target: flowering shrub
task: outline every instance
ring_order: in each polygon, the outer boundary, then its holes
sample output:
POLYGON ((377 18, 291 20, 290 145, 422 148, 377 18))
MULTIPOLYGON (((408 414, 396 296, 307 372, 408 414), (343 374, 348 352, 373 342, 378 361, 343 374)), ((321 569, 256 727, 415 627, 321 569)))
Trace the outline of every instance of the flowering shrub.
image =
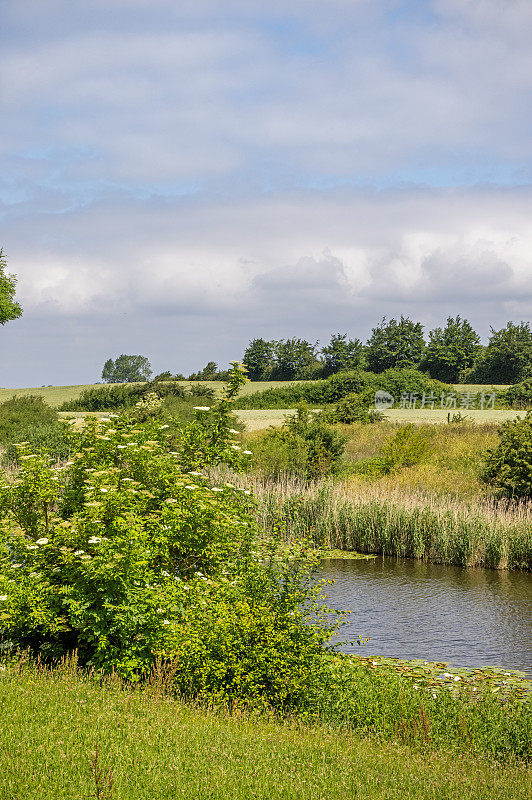
POLYGON ((331 627, 317 618, 316 591, 309 588, 313 561, 302 544, 289 549, 261 533, 254 520, 254 501, 248 492, 229 486, 212 486, 199 468, 225 460, 238 470, 245 467, 249 456, 240 452, 227 425, 230 406, 245 376, 235 363, 227 391, 212 411, 198 407, 196 421, 183 430, 180 450, 170 450, 169 426, 157 419, 154 397, 127 415, 87 421, 84 430, 73 434, 72 458, 60 467, 49 464, 43 456, 21 452, 21 469, 12 481, 4 477, 0 486, 0 629, 4 647, 28 648, 50 662, 75 649, 82 664, 137 680, 149 673, 156 661, 171 662, 177 689, 187 695, 215 701, 223 700, 286 708, 296 701, 318 674, 331 627))

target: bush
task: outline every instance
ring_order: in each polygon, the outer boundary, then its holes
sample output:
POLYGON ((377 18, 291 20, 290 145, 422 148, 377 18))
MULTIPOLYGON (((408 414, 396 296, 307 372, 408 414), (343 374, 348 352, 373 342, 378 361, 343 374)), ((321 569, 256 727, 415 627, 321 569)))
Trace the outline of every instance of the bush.
POLYGON ((0 404, 0 443, 12 438, 13 431, 26 428, 30 425, 40 426, 49 425, 58 420, 57 412, 45 403, 42 397, 34 395, 14 396, 0 404))
POLYGON ((26 395, 11 398, 0 405, 0 445, 3 449, 3 461, 9 463, 17 463, 20 451, 17 445, 22 442, 26 442, 32 452, 47 452, 56 460, 68 457, 70 442, 70 433, 68 427, 58 421, 58 413, 45 403, 42 397, 33 395, 26 395))
POLYGON ((442 392, 454 392, 453 387, 432 379, 426 374, 412 368, 392 368, 378 375, 367 371, 356 370, 337 373, 324 380, 305 382, 272 388, 245 396, 239 400, 237 407, 249 409, 256 408, 292 408, 301 402, 321 406, 338 402, 348 395, 366 393, 371 394, 378 390, 390 392, 398 403, 402 393, 407 392, 417 394, 420 398, 424 391, 427 395, 432 392, 438 400, 442 392))
POLYGON ((335 424, 337 423, 350 424, 357 422, 365 424, 381 421, 384 419, 384 414, 374 408, 369 407, 374 397, 373 391, 364 393, 348 395, 338 402, 335 408, 329 409, 323 413, 323 417, 327 422, 335 424))
POLYGON ((504 401, 513 408, 520 409, 527 409, 532 408, 532 378, 508 387, 505 391, 500 393, 504 401))
POLYGON ((75 649, 82 665, 137 680, 149 675, 156 662, 170 663, 177 691, 205 701, 289 709, 297 704, 322 667, 325 643, 334 627, 322 620, 316 601, 318 590, 310 587, 310 573, 316 562, 303 545, 287 548, 274 537, 266 537, 254 521, 254 502, 248 493, 229 486, 212 486, 199 469, 188 471, 191 454, 200 468, 223 461, 235 469, 243 469, 249 460, 234 442, 228 424, 231 402, 243 379, 236 364, 229 388, 212 411, 198 410, 196 420, 182 431, 179 453, 170 449, 167 425, 151 415, 141 423, 130 413, 104 420, 89 420, 83 430, 73 434, 75 447, 70 461, 62 467, 52 467, 43 457, 25 452, 20 470, 11 481, 5 476, 0 486, 0 633, 4 648, 28 649, 50 664, 75 649))
POLYGON ((497 447, 489 452, 482 478, 485 482, 499 490, 508 497, 527 498, 532 498, 532 412, 528 412, 525 419, 509 420, 503 424, 499 430, 500 441, 497 447))
POLYGON ((288 418, 280 429, 271 428, 257 441, 254 449, 255 455, 255 467, 261 472, 273 478, 279 478, 288 475, 293 475, 305 480, 312 480, 325 475, 332 475, 338 473, 341 467, 341 460, 347 439, 324 421, 320 415, 315 416, 302 403, 298 408, 296 414, 288 418))
POLYGON ((77 399, 65 401, 60 407, 59 411, 110 411, 134 407, 146 393, 155 391, 159 397, 175 397, 184 398, 186 393, 184 388, 177 383, 170 383, 152 382, 134 385, 122 384, 111 386, 103 386, 96 388, 84 390, 77 399))
POLYGON ((389 474, 393 471, 416 465, 422 461, 430 449, 430 439, 427 431, 417 427, 413 424, 408 424, 403 426, 384 444, 377 457, 357 462, 353 468, 356 473, 372 477, 389 474))

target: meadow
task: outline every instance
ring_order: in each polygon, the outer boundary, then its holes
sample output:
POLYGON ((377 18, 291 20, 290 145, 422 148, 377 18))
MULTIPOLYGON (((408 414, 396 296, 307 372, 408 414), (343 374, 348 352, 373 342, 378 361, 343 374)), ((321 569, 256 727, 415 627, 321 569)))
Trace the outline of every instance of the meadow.
POLYGON ((194 799, 325 800, 360 797, 369 800, 517 800, 531 796, 532 774, 524 762, 509 753, 495 758, 491 747, 478 750, 475 746, 476 730, 501 738, 524 736, 522 746, 527 743, 526 714, 517 729, 507 725, 509 710, 499 719, 492 700, 476 716, 463 705, 458 721, 453 714, 461 705, 448 697, 442 703, 447 734, 435 736, 434 715, 437 702, 427 693, 427 699, 409 708, 412 693, 400 677, 390 680, 389 692, 380 695, 365 681, 356 700, 369 725, 362 731, 345 724, 269 716, 204 709, 170 696, 163 675, 156 672, 146 687, 139 689, 112 676, 100 679, 78 671, 70 662, 49 671, 40 665, 4 665, 0 685, 0 703, 4 718, 0 740, 0 797, 21 800, 73 800, 92 797, 102 800, 169 800, 178 797, 194 799), (377 719, 379 701, 392 716, 390 730, 385 734, 377 719), (397 705, 397 687, 404 700, 397 705))
MULTIPOLYGON (((120 386, 124 384, 97 384, 58 386, 49 386, 18 388, 0 388, 0 403, 14 396, 19 396, 28 394, 42 396, 46 403, 55 408, 66 402, 77 398, 83 391, 100 388, 104 386, 120 386)), ((275 381, 261 382, 247 383, 242 389, 241 394, 246 395, 254 392, 286 385, 287 382, 275 381)), ((214 389, 219 395, 225 384, 220 381, 202 381, 200 385, 214 389)), ((198 381, 178 381, 177 383, 186 389, 193 385, 197 385, 198 381)))
MULTIPOLYGON (((0 797, 13 798, 211 798, 509 798, 528 797, 532 787, 529 766, 532 720, 529 682, 499 672, 447 670, 446 665, 332 655, 308 640, 298 617, 302 596, 292 571, 300 558, 316 559, 300 542, 310 535, 317 547, 418 558, 456 564, 519 569, 530 568, 532 548, 531 504, 497 503, 478 477, 484 455, 497 442, 497 425, 488 421, 416 425, 427 446, 416 461, 386 474, 358 471, 361 463, 371 463, 401 428, 397 421, 334 426, 347 439, 340 474, 309 481, 293 476, 267 477, 272 453, 260 442, 265 430, 229 431, 228 409, 220 405, 225 434, 213 441, 206 411, 198 411, 196 422, 180 433, 148 401, 128 416, 84 423, 84 412, 64 413, 81 422, 77 454, 64 465, 39 466, 35 456, 22 461, 16 484, 2 487, 4 508, 20 509, 19 501, 36 490, 35 516, 28 515, 28 535, 36 541, 4 568, 1 602, 14 595, 3 619, 22 646, 42 638, 46 647, 63 642, 54 620, 68 620, 68 651, 78 643, 87 669, 78 668, 74 657, 56 658, 47 666, 24 655, 0 662, 0 700, 4 721, 0 745, 0 797), (153 641, 163 655, 144 681, 139 666, 152 657, 140 642, 153 641), (68 480, 77 481, 90 500, 72 511, 68 480), (249 550, 240 551, 243 531, 261 532, 249 550), (171 622, 187 608, 187 631, 171 622), (63 495, 62 519, 45 510, 59 507, 63 495), (281 573, 262 572, 269 559, 281 573), (173 560, 159 578, 161 558, 173 560), (241 471, 248 462, 252 451, 252 472, 241 471), (186 581, 171 576, 185 568, 186 581), (182 454, 179 468, 174 460, 176 447, 182 454), (64 602, 74 590, 78 599, 64 602)), ((240 411, 237 418, 247 424, 256 414, 264 426, 279 422, 279 410, 240 411)), ((12 548, 21 549, 18 522, 9 533, 12 548)))

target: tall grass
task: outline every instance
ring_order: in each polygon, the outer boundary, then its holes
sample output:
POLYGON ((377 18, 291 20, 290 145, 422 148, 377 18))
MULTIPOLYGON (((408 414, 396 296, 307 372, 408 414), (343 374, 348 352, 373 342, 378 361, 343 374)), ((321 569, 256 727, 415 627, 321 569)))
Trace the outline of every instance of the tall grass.
MULTIPOLYGON (((258 501, 257 519, 268 530, 280 524, 287 538, 311 537, 316 545, 337 549, 426 560, 437 563, 504 569, 530 570, 532 566, 532 502, 513 503, 486 498, 461 499, 431 495, 418 490, 406 490, 349 480, 338 482, 324 480, 309 485, 289 477, 277 481, 261 480, 259 476, 248 476, 241 484, 251 485, 258 501)), ((232 476, 231 481, 238 480, 238 476, 232 476)))

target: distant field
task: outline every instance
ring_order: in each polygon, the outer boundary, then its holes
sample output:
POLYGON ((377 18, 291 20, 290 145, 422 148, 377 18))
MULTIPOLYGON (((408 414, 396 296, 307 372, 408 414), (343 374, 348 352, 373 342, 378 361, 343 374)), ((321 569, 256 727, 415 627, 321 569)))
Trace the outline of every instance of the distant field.
MULTIPOLYGON (((240 421, 245 424, 246 430, 253 431, 265 429, 271 425, 281 426, 287 414, 294 413, 294 409, 273 409, 271 410, 239 410, 234 413, 240 421)), ((386 414, 386 418, 392 422, 403 423, 409 422, 418 424, 427 423, 446 423, 448 411, 443 410, 417 409, 412 411, 400 409, 391 409, 386 414)), ((525 411, 497 410, 477 410, 461 412, 475 423, 501 423, 508 419, 514 419, 519 415, 523 418, 525 411)))
MULTIPOLYGON (((56 407, 60 405, 64 402, 78 397, 81 392, 87 389, 99 388, 104 384, 94 384, 90 385, 49 386, 45 387, 32 387, 12 389, 0 388, 0 403, 13 396, 29 394, 42 396, 49 405, 56 407)), ((289 383, 298 383, 298 381, 291 381, 287 382, 279 381, 272 381, 268 382, 255 382, 246 384, 243 388, 241 393, 244 395, 289 383)), ((219 391, 225 384, 220 381, 202 381, 201 385, 209 386, 219 391)), ((196 381, 180 381, 179 384, 185 387, 199 383, 196 381)), ((117 384, 106 384, 104 385, 111 386, 117 384)))

